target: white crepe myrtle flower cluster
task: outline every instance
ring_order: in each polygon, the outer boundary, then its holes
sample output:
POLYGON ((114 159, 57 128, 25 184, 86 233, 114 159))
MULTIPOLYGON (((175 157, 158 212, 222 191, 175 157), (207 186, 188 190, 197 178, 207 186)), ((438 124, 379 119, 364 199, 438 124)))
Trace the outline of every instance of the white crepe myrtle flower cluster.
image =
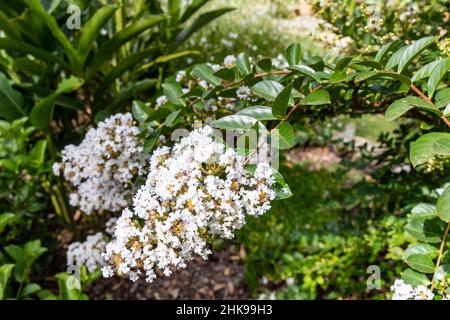
POLYGON ((133 119, 130 113, 114 115, 99 123, 97 128, 89 129, 83 141, 77 146, 68 144, 62 151, 62 159, 61 163, 54 164, 53 169, 56 175, 63 174, 65 180, 71 184, 74 190, 70 195, 70 204, 75 207, 79 207, 83 212, 89 215, 96 211, 104 210, 114 212, 120 211, 128 206, 136 189, 134 182, 140 176, 145 176, 149 161, 143 151, 143 140, 138 137, 139 128, 133 125, 133 119))
POLYGON ((152 154, 149 174, 147 180, 134 197, 134 210, 125 209, 116 224, 113 240, 106 247, 105 259, 109 261, 109 265, 103 268, 103 276, 109 277, 116 273, 120 275, 127 275, 132 282, 144 276, 149 283, 159 275, 169 276, 174 271, 185 267, 187 262, 197 255, 206 259, 211 252, 207 245, 213 237, 233 238, 235 230, 243 227, 247 215, 258 216, 268 211, 275 194, 271 187, 274 182, 271 167, 266 163, 259 163, 252 175, 244 168, 245 160, 232 149, 226 149, 224 145, 214 140, 212 127, 207 126, 194 130, 171 148, 161 147, 152 154))
POLYGON ((391 291, 393 291, 393 295, 392 300, 431 300, 434 298, 434 294, 430 289, 423 285, 420 285, 416 287, 406 283, 402 279, 397 279, 391 287, 391 291))
POLYGON ((105 250, 106 242, 104 234, 100 232, 93 235, 87 236, 86 241, 82 242, 75 242, 71 243, 68 247, 67 254, 67 266, 76 266, 80 267, 85 266, 90 273, 94 272, 95 270, 104 266, 106 261, 104 259, 102 254, 105 250))

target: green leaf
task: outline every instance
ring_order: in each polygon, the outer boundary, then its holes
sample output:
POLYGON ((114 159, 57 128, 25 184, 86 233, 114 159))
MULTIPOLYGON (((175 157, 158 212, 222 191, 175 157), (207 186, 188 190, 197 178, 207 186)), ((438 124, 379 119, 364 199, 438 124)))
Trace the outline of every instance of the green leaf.
POLYGON ((261 60, 257 63, 258 65, 263 71, 268 72, 272 70, 272 63, 271 59, 266 58, 261 60))
POLYGON ((450 58, 442 60, 433 68, 427 84, 428 91, 428 95, 431 99, 432 98, 439 84, 442 80, 447 72, 449 71, 450 67, 450 58))
POLYGON ((444 231, 445 225, 442 221, 437 218, 431 219, 415 217, 411 217, 408 222, 406 226, 406 231, 412 236, 418 240, 423 242, 432 243, 437 243, 441 242, 441 238, 444 231))
POLYGON ((385 66, 385 69, 391 69, 396 66, 397 66, 399 62, 401 57, 408 47, 406 46, 400 48, 393 54, 391 56, 388 60, 385 66))
POLYGON ((414 167, 426 163, 430 159, 434 157, 436 153, 434 149, 434 144, 440 140, 449 138, 450 134, 448 133, 431 132, 424 135, 420 137, 415 141, 411 143, 410 154, 410 160, 414 167))
POLYGON ((82 28, 80 31, 81 36, 80 36, 77 47, 77 53, 79 57, 80 64, 83 65, 85 62, 91 49, 101 30, 106 23, 114 14, 118 7, 115 5, 105 5, 95 12, 92 16, 82 28))
POLYGON ((257 120, 249 116, 236 114, 234 115, 226 116, 215 121, 214 122, 214 127, 221 129, 231 129, 244 130, 251 129, 257 122, 257 120))
POLYGON ((212 68, 206 64, 200 64, 195 66, 191 72, 191 75, 198 77, 198 78, 216 86, 220 85, 221 81, 220 78, 216 77, 212 68))
POLYGON ((196 12, 204 5, 209 1, 207 0, 193 0, 192 2, 187 8, 180 19, 181 24, 182 23, 186 21, 196 12))
POLYGON ((341 70, 339 71, 340 70, 336 71, 331 75, 330 80, 329 78, 330 83, 339 83, 351 80, 352 78, 353 80, 354 75, 350 74, 348 74, 344 71, 341 70))
POLYGON ((118 49, 127 42, 134 38, 141 33, 150 28, 154 26, 161 21, 165 19, 165 17, 160 15, 149 15, 143 20, 138 21, 118 32, 110 39, 103 44, 93 58, 86 73, 86 77, 87 81, 90 81, 97 71, 116 51, 118 49))
POLYGON ((388 107, 385 114, 388 120, 391 121, 399 117, 408 111, 416 107, 423 110, 431 112, 439 116, 442 115, 439 109, 431 103, 420 98, 413 96, 407 96, 407 97, 397 100, 388 107))
POLYGON ((53 35, 59 42, 64 49, 67 55, 71 61, 73 65, 79 65, 79 59, 76 51, 70 42, 66 37, 61 28, 57 23, 56 19, 51 15, 46 12, 45 8, 41 4, 40 0, 22 0, 37 13, 53 35))
POLYGON ((386 111, 385 115, 388 121, 391 121, 396 119, 404 114, 408 111, 414 108, 414 106, 410 104, 403 100, 398 100, 396 101, 390 105, 386 111))
POLYGON ((36 104, 31 111, 30 116, 30 120, 35 127, 42 129, 47 130, 51 121, 53 118, 53 113, 54 109, 55 101, 58 96, 78 89, 82 84, 81 80, 73 76, 70 77, 70 78, 62 80, 57 89, 50 95, 46 97, 36 104))
POLYGON ((411 82, 411 80, 407 77, 395 72, 387 70, 383 70, 381 71, 368 71, 359 73, 355 78, 355 81, 360 82, 366 81, 372 79, 391 79, 398 80, 401 82, 410 86, 411 82))
POLYGON ((286 50, 286 59, 289 65, 289 66, 298 65, 301 61, 301 47, 299 43, 292 43, 286 50))
POLYGON ((420 39, 416 41, 412 44, 408 46, 407 47, 402 54, 399 60, 398 67, 398 72, 401 73, 406 66, 416 57, 423 51, 430 46, 436 42, 439 38, 439 36, 433 36, 431 37, 427 37, 420 39))
POLYGON ((234 69, 223 68, 215 72, 214 71, 214 76, 216 76, 222 79, 233 82, 234 81, 235 81, 236 74, 234 70, 234 69))
POLYGON ((288 198, 292 196, 293 194, 289 186, 286 182, 282 174, 273 168, 272 167, 272 172, 275 179, 275 185, 273 186, 275 193, 275 200, 283 200, 288 198))
POLYGON ((437 60, 429 63, 420 68, 419 70, 414 73, 412 78, 411 79, 412 82, 415 82, 421 80, 430 76, 432 71, 436 65, 440 63, 441 60, 437 60))
POLYGON ((40 139, 30 151, 30 156, 34 163, 36 167, 40 166, 44 163, 45 159, 45 154, 47 147, 47 140, 45 139, 40 139))
POLYGON ((2 117, 9 121, 15 120, 15 119, 26 116, 25 107, 25 102, 21 94, 13 88, 6 77, 0 72, 0 117, 2 117))
POLYGON ((272 132, 271 137, 271 147, 274 147, 278 149, 283 150, 291 148, 293 145, 294 132, 292 127, 289 123, 289 122, 284 121, 282 122, 281 122, 277 129, 272 132))
POLYGON ((439 108, 443 108, 450 104, 450 87, 448 87, 438 91, 435 96, 435 102, 437 107, 439 108))
POLYGON ((236 60, 236 65, 240 73, 244 76, 246 76, 250 74, 252 70, 251 71, 251 67, 249 57, 247 52, 242 52, 244 53, 239 54, 236 60))
POLYGON ((288 69, 299 73, 309 77, 315 80, 320 83, 321 82, 321 78, 320 77, 316 71, 310 67, 306 65, 296 65, 294 66, 290 66, 288 69))
POLYGON ((4 292, 6 288, 13 269, 14 268, 14 264, 5 264, 0 266, 0 300, 3 300, 4 298, 4 292))
POLYGON ((417 205, 411 210, 411 214, 415 217, 428 218, 432 218, 437 216, 437 213, 436 208, 434 205, 426 203, 421 203, 417 205))
POLYGON ((0 234, 4 231, 7 225, 14 219, 15 215, 12 213, 4 213, 0 215, 0 234))
POLYGON ((450 222, 450 187, 447 187, 439 197, 436 205, 437 213, 438 217, 445 222, 448 223, 450 222))
POLYGON ((423 274, 408 268, 401 273, 401 277, 404 281, 404 282, 413 286, 417 286, 422 285, 427 286, 431 284, 431 282, 426 275, 423 274))
POLYGON ((168 127, 172 127, 175 123, 176 125, 176 121, 179 115, 182 110, 180 109, 175 111, 174 111, 170 114, 169 114, 165 120, 165 125, 168 127))
POLYGON ((270 101, 274 101, 276 98, 284 88, 284 86, 278 82, 273 80, 265 80, 255 84, 251 89, 253 92, 265 99, 270 101))
POLYGON ((151 114, 150 110, 142 101, 134 100, 132 104, 132 112, 134 119, 141 123, 146 121, 146 120, 149 116, 151 114))
POLYGON ((195 32, 210 22, 221 16, 226 13, 235 9, 233 8, 221 8, 221 9, 209 11, 202 14, 197 17, 191 25, 184 29, 178 34, 176 36, 172 42, 169 46, 169 50, 172 50, 177 47, 193 34, 195 32))
POLYGON ((450 137, 448 138, 442 139, 437 141, 433 144, 433 148, 436 154, 441 155, 449 156, 450 154, 450 137))
POLYGON ((439 251, 435 246, 425 243, 417 243, 419 244, 414 244, 409 246, 406 250, 403 256, 404 261, 405 260, 409 257, 416 254, 424 255, 428 257, 429 259, 433 259, 437 257, 439 252, 439 251))
POLYGON ((318 105, 329 104, 331 103, 329 94, 326 90, 320 89, 309 94, 301 101, 301 105, 318 105))
POLYGON ((171 102, 175 104, 179 102, 180 99, 183 94, 181 86, 176 82, 173 80, 169 80, 162 84, 164 94, 171 102))
POLYGON ((62 300, 80 300, 80 294, 78 290, 76 288, 74 281, 77 281, 77 279, 71 275, 70 275, 66 273, 59 273, 55 276, 58 281, 59 293, 59 298, 62 300))
POLYGON ((272 112, 275 117, 279 119, 284 119, 286 115, 286 111, 289 105, 291 98, 293 86, 293 81, 292 81, 280 92, 274 101, 273 105, 272 112))
POLYGON ((25 54, 29 54, 41 60, 48 62, 56 63, 63 67, 67 70, 71 70, 73 71, 72 67, 63 60, 56 55, 37 47, 35 47, 26 43, 17 41, 12 39, 0 38, 0 49, 4 49, 6 50, 20 52, 25 54))
POLYGON ((396 48, 399 43, 399 41, 395 40, 384 45, 377 53, 375 57, 375 61, 382 63, 384 59, 388 53, 396 48))
POLYGON ((36 283, 28 283, 23 289, 21 294, 21 298, 24 298, 33 294, 36 293, 42 289, 41 286, 36 283))
POLYGON ((420 254, 412 254, 405 259, 406 263, 413 269, 419 271, 423 273, 434 273, 435 265, 432 260, 432 259, 427 256, 428 255, 420 254))
POLYGON ((236 113, 236 115, 243 115, 248 116, 260 121, 271 120, 273 120, 277 119, 272 113, 272 108, 267 106, 252 106, 241 110, 236 113))

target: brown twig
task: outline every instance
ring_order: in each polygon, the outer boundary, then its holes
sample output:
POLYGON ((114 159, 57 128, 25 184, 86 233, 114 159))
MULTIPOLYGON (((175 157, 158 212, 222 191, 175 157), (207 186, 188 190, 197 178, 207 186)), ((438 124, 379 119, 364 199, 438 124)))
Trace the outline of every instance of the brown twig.
POLYGON ((433 275, 431 291, 435 288, 435 280, 434 282, 438 269, 439 269, 443 254, 446 242, 446 239, 450 229, 450 223, 448 223, 444 233, 439 251, 439 255, 438 256, 436 265, 435 270, 433 275))
MULTIPOLYGON (((428 97, 418 88, 414 85, 410 85, 411 89, 421 98, 426 101, 430 103, 432 103, 432 100, 428 97)), ((450 120, 444 115, 443 114, 440 118, 443 120, 446 125, 450 128, 450 120)))

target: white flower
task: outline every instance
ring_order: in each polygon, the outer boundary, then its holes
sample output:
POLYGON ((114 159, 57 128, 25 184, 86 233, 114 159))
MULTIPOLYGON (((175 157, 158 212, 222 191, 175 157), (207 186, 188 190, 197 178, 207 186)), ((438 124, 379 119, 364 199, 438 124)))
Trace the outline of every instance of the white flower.
POLYGON ((52 166, 52 170, 54 175, 56 176, 60 176, 61 171, 61 167, 60 163, 53 163, 52 166))
POLYGON ((207 82, 203 80, 199 81, 198 85, 202 87, 206 90, 210 89, 209 88, 209 86, 207 82))
MULTIPOLYGON (((270 166, 265 163, 258 164, 252 176, 244 167, 244 159, 232 149, 226 149, 222 143, 214 141, 212 128, 208 126, 193 131, 170 149, 166 146, 155 150, 150 161, 150 170, 145 185, 140 188, 134 198, 134 210, 125 209, 116 223, 113 240, 106 246, 105 257, 118 275, 127 274, 132 282, 144 275, 147 281, 151 282, 157 275, 157 270, 168 276, 175 270, 184 268, 187 262, 197 255, 206 259, 210 252, 208 245, 211 236, 226 238, 234 238, 234 231, 244 226, 246 215, 260 215, 268 211, 275 194, 271 187, 274 182, 270 166)), ((104 272, 106 276, 110 275, 109 269, 104 272)))
POLYGON ((247 86, 243 85, 238 88, 236 92, 238 100, 239 99, 244 100, 248 100, 251 93, 250 88, 247 86))
POLYGON ((169 101, 168 100, 166 96, 164 95, 161 96, 156 99, 156 107, 160 107, 164 105, 164 104, 169 101))
POLYGON ((178 72, 176 75, 176 82, 182 82, 186 77, 186 72, 183 70, 179 71, 178 72))
POLYGON ((137 136, 140 132, 138 127, 132 125, 133 119, 130 113, 125 114, 117 114, 99 123, 97 129, 90 129, 83 140, 78 146, 68 145, 61 151, 62 159, 61 163, 53 165, 54 171, 58 165, 64 177, 73 187, 73 191, 70 195, 70 205, 78 207, 88 215, 95 211, 104 210, 115 212, 119 211, 128 205, 136 188, 134 186, 137 178, 146 174, 147 159, 143 151, 143 141, 137 136))
POLYGON ((230 69, 236 66, 236 57, 233 55, 229 55, 225 57, 224 62, 225 67, 230 69))
POLYGON ((89 272, 93 272, 97 269, 105 265, 105 261, 102 256, 102 254, 105 250, 106 242, 102 233, 97 233, 97 234, 88 236, 85 242, 75 242, 71 243, 68 247, 67 254, 67 266, 76 266, 80 267, 85 266, 89 272))
POLYGON ((397 279, 391 287, 391 291, 394 291, 393 295, 392 300, 431 300, 435 297, 431 290, 426 287, 427 286, 420 285, 415 288, 411 285, 407 284, 401 279, 397 279))

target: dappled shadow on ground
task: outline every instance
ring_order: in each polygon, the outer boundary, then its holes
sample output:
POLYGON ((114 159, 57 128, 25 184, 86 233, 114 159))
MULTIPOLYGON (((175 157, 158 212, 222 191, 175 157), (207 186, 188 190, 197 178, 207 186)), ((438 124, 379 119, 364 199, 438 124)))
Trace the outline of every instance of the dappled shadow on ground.
POLYGON ((125 279, 114 278, 98 280, 88 291, 88 294, 91 299, 248 299, 248 292, 244 282, 244 267, 240 256, 234 252, 233 245, 228 248, 212 254, 207 261, 197 257, 189 263, 186 269, 176 272, 170 277, 160 277, 150 284, 147 283, 143 280, 133 283, 125 279))

